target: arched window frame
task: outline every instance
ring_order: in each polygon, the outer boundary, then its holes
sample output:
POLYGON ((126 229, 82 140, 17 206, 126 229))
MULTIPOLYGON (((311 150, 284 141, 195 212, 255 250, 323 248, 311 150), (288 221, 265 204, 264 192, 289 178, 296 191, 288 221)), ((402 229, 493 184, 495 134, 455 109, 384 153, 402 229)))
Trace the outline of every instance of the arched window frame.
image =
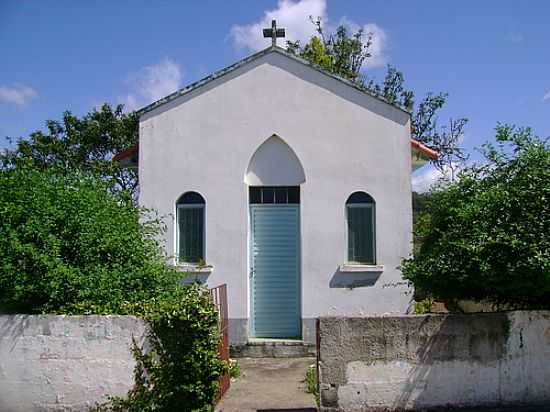
POLYGON ((205 261, 206 241, 205 213, 206 209, 206 202, 204 198, 200 193, 194 191, 190 191, 182 194, 176 202, 176 219, 175 223, 176 235, 176 262, 179 264, 188 264, 195 265, 201 262, 205 261), (187 230, 183 229, 186 224, 191 227, 187 230))
POLYGON ((370 265, 377 265, 376 248, 376 203, 373 197, 366 192, 362 191, 356 191, 349 196, 345 204, 346 214, 346 244, 347 262, 351 264, 370 265), (363 229, 359 228, 362 225, 366 227, 363 229))

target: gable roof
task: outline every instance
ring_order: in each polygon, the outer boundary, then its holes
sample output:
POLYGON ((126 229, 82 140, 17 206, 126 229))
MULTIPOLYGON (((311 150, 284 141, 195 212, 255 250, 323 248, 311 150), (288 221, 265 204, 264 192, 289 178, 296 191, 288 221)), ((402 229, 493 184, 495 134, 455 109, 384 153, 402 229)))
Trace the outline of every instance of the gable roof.
MULTIPOLYGON (((174 100, 195 90, 258 59, 271 53, 276 53, 306 66, 338 81, 356 90, 380 101, 409 115, 412 112, 397 104, 388 102, 385 98, 374 93, 342 77, 329 72, 312 63, 277 46, 270 46, 270 47, 251 55, 225 68, 215 72, 208 76, 174 92, 136 111, 137 115, 140 116, 174 100)), ((136 144, 117 154, 113 158, 114 161, 125 163, 137 162, 137 157, 140 145, 136 144)), ((411 139, 411 149, 419 155, 423 156, 427 159, 435 160, 439 156, 438 152, 426 146, 415 139, 411 139)))
POLYGON ((410 115, 410 111, 397 104, 388 102, 385 98, 374 93, 342 77, 329 72, 312 63, 293 54, 278 46, 272 46, 246 57, 227 67, 215 72, 210 75, 156 101, 136 111, 137 115, 140 116, 195 90, 209 83, 214 80, 232 72, 258 59, 271 53, 275 53, 284 56, 334 79, 371 97, 381 101, 393 107, 410 115))

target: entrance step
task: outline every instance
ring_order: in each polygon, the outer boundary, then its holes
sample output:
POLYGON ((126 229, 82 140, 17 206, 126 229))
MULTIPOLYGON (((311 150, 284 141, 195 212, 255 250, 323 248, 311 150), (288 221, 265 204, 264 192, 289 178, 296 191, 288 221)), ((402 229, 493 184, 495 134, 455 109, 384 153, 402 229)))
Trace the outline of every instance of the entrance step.
POLYGON ((231 346, 230 355, 233 358, 291 358, 316 357, 316 348, 314 344, 310 344, 300 340, 272 339, 264 339, 250 338, 247 344, 231 346))

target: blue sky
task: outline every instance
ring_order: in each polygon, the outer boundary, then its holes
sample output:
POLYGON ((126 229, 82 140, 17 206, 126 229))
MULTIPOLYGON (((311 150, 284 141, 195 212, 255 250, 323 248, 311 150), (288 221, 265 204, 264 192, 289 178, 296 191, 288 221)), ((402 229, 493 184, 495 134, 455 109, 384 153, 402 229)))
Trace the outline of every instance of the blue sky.
MULTIPOLYGON (((499 121, 531 126, 538 135, 550 136, 550 2, 542 0, 530 2, 499 0, 447 2, 439 1, 334 1, 329 0, 273 1, 106 1, 19 1, 1 0, 0 8, 0 147, 5 147, 4 136, 20 137, 42 127, 46 119, 57 119, 65 109, 81 115, 102 102, 121 103, 136 108, 223 67, 265 46, 260 30, 274 15, 292 38, 306 39, 313 31, 307 15, 321 16, 330 28, 343 21, 352 27, 364 27, 375 34, 374 57, 366 72, 379 79, 383 77, 386 63, 394 65, 404 72, 407 85, 414 90, 419 100, 428 91, 449 93, 448 104, 439 116, 442 123, 450 117, 466 117, 470 119, 463 145, 469 150, 492 138, 495 124, 499 121)), ((422 172, 428 179, 430 172, 427 168, 422 172)))

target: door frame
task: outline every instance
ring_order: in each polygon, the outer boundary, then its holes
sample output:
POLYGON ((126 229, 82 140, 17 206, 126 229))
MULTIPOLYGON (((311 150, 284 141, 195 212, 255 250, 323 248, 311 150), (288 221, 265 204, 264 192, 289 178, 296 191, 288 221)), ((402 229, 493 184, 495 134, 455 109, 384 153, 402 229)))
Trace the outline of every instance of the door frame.
MULTIPOLYGON (((264 206, 261 204, 251 204, 248 198, 248 254, 247 281, 249 293, 248 294, 249 318, 249 328, 248 332, 249 338, 256 338, 254 311, 254 277, 252 276, 253 256, 253 229, 252 208, 264 206)), ((297 336, 293 338, 289 337, 288 339, 303 339, 302 310, 302 273, 301 220, 301 195, 300 202, 292 205, 297 206, 298 212, 297 232, 298 240, 297 244, 298 274, 297 287, 298 327, 299 331, 297 336)), ((278 204, 265 204, 265 206, 276 206, 278 204)), ((288 204, 280 204, 277 206, 289 206, 288 204)), ((273 338, 276 339, 287 339, 285 338, 273 338)), ((268 338, 258 338, 261 339, 270 339, 268 338)))

